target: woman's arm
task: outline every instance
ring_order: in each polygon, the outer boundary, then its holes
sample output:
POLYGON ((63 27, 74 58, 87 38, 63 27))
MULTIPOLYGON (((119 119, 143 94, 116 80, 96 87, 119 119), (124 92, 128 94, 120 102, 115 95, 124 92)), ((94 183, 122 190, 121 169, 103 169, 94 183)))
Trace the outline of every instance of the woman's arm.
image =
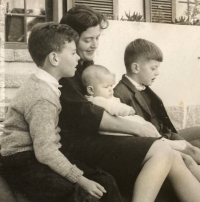
POLYGON ((68 79, 64 78, 61 83, 62 86, 61 91, 61 95, 60 99, 62 107, 62 112, 61 110, 59 121, 59 125, 63 131, 65 130, 72 133, 72 132, 89 135, 95 135, 99 130, 104 131, 121 133, 132 134, 145 137, 158 137, 154 130, 147 124, 141 124, 127 120, 117 117, 108 114, 104 109, 100 107, 95 105, 87 100, 83 94, 78 83, 77 79, 75 78, 68 79))
POLYGON ((137 122, 132 121, 125 119, 119 117, 113 116, 104 111, 102 119, 100 125, 99 129, 102 131, 106 131, 119 133, 123 133, 141 136, 142 137, 160 137, 153 128, 153 127, 150 126, 150 124, 141 124, 137 122))

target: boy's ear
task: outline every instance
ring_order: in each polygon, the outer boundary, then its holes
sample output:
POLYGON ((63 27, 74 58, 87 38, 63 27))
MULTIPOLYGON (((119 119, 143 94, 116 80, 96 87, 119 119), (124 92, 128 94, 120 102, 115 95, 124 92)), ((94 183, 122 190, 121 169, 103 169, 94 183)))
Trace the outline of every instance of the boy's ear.
POLYGON ((57 53, 53 52, 51 52, 50 54, 49 52, 48 58, 50 63, 54 66, 58 66, 59 62, 58 63, 58 58, 57 53))
POLYGON ((139 65, 138 63, 132 63, 131 65, 131 69, 132 73, 137 74, 139 71, 140 70, 139 65))
POLYGON ((93 95, 94 94, 94 90, 92 86, 88 86, 87 88, 87 92, 89 95, 93 95))

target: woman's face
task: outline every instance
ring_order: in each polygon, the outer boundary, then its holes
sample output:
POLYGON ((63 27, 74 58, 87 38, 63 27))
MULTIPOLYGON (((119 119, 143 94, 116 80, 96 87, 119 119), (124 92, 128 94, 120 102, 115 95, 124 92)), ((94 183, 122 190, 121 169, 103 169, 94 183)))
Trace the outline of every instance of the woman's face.
POLYGON ((99 43, 99 38, 101 33, 101 29, 99 25, 96 25, 98 26, 88 28, 88 29, 81 34, 77 44, 77 52, 81 59, 83 59, 85 61, 89 61, 93 60, 95 51, 98 47, 99 43))

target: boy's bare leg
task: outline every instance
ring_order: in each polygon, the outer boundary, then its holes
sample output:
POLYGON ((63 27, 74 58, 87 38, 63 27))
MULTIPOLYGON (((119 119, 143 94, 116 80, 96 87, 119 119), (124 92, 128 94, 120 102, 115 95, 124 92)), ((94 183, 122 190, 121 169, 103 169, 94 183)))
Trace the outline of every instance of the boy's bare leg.
POLYGON ((184 162, 180 153, 176 151, 174 151, 174 156, 172 166, 168 176, 177 195, 181 202, 189 202, 187 201, 194 202, 199 202, 200 196, 200 184, 198 181, 187 168, 184 162))
POLYGON ((183 160, 184 161, 186 166, 195 177, 200 183, 200 165, 197 164, 191 156, 184 154, 180 152, 183 160))
POLYGON ((190 142, 185 141, 186 143, 186 148, 182 151, 181 152, 189 155, 194 159, 197 164, 200 164, 200 150, 199 148, 194 146, 189 143, 190 142))
POLYGON ((132 202, 153 202, 155 199, 162 185, 168 174, 172 164, 173 158, 173 150, 165 143, 160 140, 156 140, 153 144, 149 150, 145 158, 143 163, 144 165, 135 183, 133 194, 132 202))
POLYGON ((152 146, 146 156, 144 161, 144 165, 136 181, 134 189, 133 194, 132 202, 153 202, 155 199, 167 175, 168 176, 177 195, 181 202, 198 202, 200 198, 200 184, 196 178, 192 174, 188 169, 185 164, 180 153, 180 152, 171 149, 166 143, 161 140, 157 140, 152 146))

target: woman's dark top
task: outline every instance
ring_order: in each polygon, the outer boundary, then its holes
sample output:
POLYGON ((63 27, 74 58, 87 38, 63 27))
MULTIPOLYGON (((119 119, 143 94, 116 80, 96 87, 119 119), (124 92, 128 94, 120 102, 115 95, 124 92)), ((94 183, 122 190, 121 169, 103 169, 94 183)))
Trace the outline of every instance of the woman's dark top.
POLYGON ((83 135, 85 134, 89 135, 93 135, 97 133, 103 115, 104 109, 100 107, 95 105, 87 100, 84 96, 86 93, 81 81, 81 76, 84 69, 93 63, 93 61, 87 62, 80 61, 77 66, 77 70, 74 77, 70 78, 62 78, 60 81, 60 85, 62 85, 61 89, 61 95, 60 99, 62 107, 62 110, 60 114, 60 118, 59 125, 63 131, 68 132, 69 135, 73 134, 74 136, 79 134, 83 135))

